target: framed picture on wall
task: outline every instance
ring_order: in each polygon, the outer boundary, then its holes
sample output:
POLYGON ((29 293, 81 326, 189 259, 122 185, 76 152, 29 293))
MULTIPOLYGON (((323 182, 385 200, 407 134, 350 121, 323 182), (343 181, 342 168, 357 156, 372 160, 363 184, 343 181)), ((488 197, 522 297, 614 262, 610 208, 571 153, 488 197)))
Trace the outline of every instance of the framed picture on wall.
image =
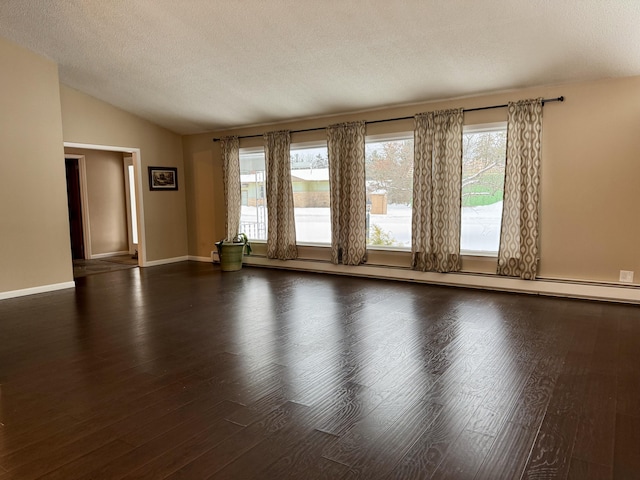
POLYGON ((150 190, 178 190, 177 168, 173 167, 152 167, 148 167, 149 177, 149 182, 150 190))

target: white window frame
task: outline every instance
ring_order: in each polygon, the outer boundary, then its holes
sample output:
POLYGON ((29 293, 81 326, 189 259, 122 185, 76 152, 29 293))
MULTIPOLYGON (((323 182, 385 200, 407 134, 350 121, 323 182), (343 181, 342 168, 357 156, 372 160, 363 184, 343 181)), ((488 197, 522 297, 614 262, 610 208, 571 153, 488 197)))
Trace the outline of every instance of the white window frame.
MULTIPOLYGON (((260 154, 265 155, 265 151, 264 146, 257 146, 253 147, 243 147, 239 148, 239 161, 241 156, 245 155, 260 154)), ((252 243, 261 244, 266 244, 267 240, 265 239, 260 239, 248 238, 252 243)), ((265 200, 265 205, 268 212, 268 205, 266 205, 266 197, 265 200)), ((265 167, 266 170, 266 164, 265 167)))
MULTIPOLYGON (((397 141, 410 140, 414 140, 414 131, 403 131, 405 132, 385 133, 365 136, 365 148, 367 143, 376 143, 397 141)), ((404 252, 411 252, 411 246, 406 247, 394 246, 383 246, 377 245, 375 246, 367 245, 366 249, 372 251, 381 251, 404 252)), ((409 225, 411 229, 411 221, 409 225)))
MULTIPOLYGON (((463 136, 468 133, 479 133, 499 131, 504 131, 506 134, 507 128, 507 121, 502 121, 500 122, 495 122, 479 124, 467 125, 463 125, 463 136)), ((498 251, 466 250, 461 249, 460 255, 464 256, 483 257, 492 258, 498 258, 498 251)), ((462 224, 461 226, 461 235, 462 233, 462 224)))
MULTIPOLYGON (((290 148, 290 156, 297 150, 302 150, 318 148, 322 148, 326 149, 328 155, 328 145, 326 140, 319 140, 315 141, 311 141, 303 142, 291 143, 290 148)), ((300 242, 296 240, 296 245, 306 247, 318 247, 331 248, 331 239, 328 243, 322 242, 300 242)), ((331 221, 331 210, 330 212, 330 223, 331 221)), ((331 190, 329 190, 329 195, 331 195, 331 190)))

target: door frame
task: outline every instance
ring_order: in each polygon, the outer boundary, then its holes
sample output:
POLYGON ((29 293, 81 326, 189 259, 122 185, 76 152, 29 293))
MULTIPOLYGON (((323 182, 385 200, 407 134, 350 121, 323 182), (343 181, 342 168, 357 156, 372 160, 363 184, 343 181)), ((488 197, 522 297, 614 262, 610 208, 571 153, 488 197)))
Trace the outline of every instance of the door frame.
MULTIPOLYGON (((147 266, 146 251, 146 244, 143 201, 142 166, 140 148, 126 147, 68 142, 63 142, 64 147, 93 150, 112 151, 131 154, 133 160, 135 187, 138 238, 138 265, 142 267, 147 266)), ((88 230, 89 223, 88 208, 85 216, 85 209, 84 205, 88 205, 87 197, 82 196, 83 211, 83 229, 85 226, 85 217, 87 220, 87 227, 84 232, 85 246, 88 238, 89 240, 88 230)), ((81 195, 86 195, 86 162, 81 168, 79 159, 81 195), (83 188, 85 193, 81 193, 83 188)), ((75 158, 70 154, 65 154, 65 158, 75 158)), ((90 249, 85 251, 85 257, 90 250, 90 249)), ((75 155, 76 158, 81 155, 75 155)))
MULTIPOLYGON (((129 177, 129 166, 133 166, 134 170, 134 190, 135 188, 135 166, 133 163, 133 154, 128 156, 124 156, 123 163, 125 186, 125 198, 127 218, 128 246, 129 250, 129 254, 134 255, 138 247, 138 243, 133 243, 133 226, 132 228, 133 221, 131 211, 131 185, 129 177)), ((137 198, 133 199, 137 201, 137 198)), ((136 216, 137 214, 137 208, 136 210, 136 216)), ((137 216, 136 218, 136 224, 137 222, 137 216)))
POLYGON ((91 259, 92 257, 91 247, 89 207, 87 187, 86 168, 86 159, 84 155, 72 154, 64 154, 65 159, 75 159, 78 161, 79 175, 80 198, 83 234, 84 254, 84 259, 91 259))

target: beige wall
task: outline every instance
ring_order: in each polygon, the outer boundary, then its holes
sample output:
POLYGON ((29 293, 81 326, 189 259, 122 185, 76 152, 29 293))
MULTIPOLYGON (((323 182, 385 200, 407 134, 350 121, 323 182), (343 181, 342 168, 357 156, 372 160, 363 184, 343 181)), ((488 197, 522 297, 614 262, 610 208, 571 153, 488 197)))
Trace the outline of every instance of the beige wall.
MULTIPOLYGON (((594 82, 531 89, 395 108, 384 109, 363 113, 183 137, 186 178, 188 191, 189 251, 191 255, 208 256, 214 242, 224 236, 224 199, 221 180, 221 161, 218 143, 212 142, 212 138, 230 134, 249 135, 276 129, 300 129, 326 126, 332 123, 353 120, 373 120, 409 116, 419 112, 452 107, 471 108, 504 103, 508 101, 534 97, 566 97, 565 103, 549 103, 544 108, 543 141, 543 160, 541 184, 541 258, 540 273, 541 277, 611 282, 618 281, 620 270, 634 270, 636 283, 640 283, 640 258, 636 246, 640 238, 640 190, 637 186, 640 175, 640 76, 594 82)), ((465 113, 465 124, 487 123, 506 120, 506 108, 465 113)), ((368 125, 368 135, 412 130, 412 120, 368 125)), ((370 263, 408 266, 408 254, 374 252, 370 257, 370 263)), ((468 271, 487 272, 495 271, 495 261, 479 258, 464 258, 464 269, 468 271)), ((324 138, 324 132, 292 134, 292 143, 324 138)), ((300 254, 305 258, 329 258, 326 250, 303 248, 300 254)), ((241 140, 241 147, 261 144, 260 138, 241 140)))
POLYGON ((123 158, 123 154, 119 152, 68 148, 64 148, 65 154, 84 155, 86 167, 87 193, 89 220, 89 231, 91 242, 91 254, 95 255, 118 252, 128 251, 128 233, 123 158))
POLYGON ((221 240, 225 237, 225 210, 222 175, 222 167, 219 143, 213 143, 211 134, 183 137, 185 163, 185 177, 187 192, 187 211, 189 230, 189 254, 195 256, 210 257, 211 251, 215 249, 214 242, 221 240))
POLYGON ((0 38, 0 168, 1 187, 0 194, 0 293, 69 282, 73 281, 69 233, 58 75, 57 67, 54 63, 0 38))
POLYGON ((143 182, 142 197, 143 203, 146 246, 146 261, 155 261, 186 256, 188 251, 187 240, 187 226, 185 200, 186 196, 185 189, 181 137, 178 135, 92 97, 65 86, 60 85, 64 142, 118 147, 139 148, 142 165, 141 177, 143 182), (178 168, 179 191, 149 191, 147 170, 147 166, 170 166, 178 168))
MULTIPOLYGON (((72 281, 62 142, 139 148, 142 162, 143 199, 147 262, 191 255, 208 257, 215 241, 224 237, 224 202, 219 144, 211 139, 226 134, 258 134, 271 129, 322 127, 332 123, 357 119, 372 120, 411 115, 421 111, 459 106, 469 108, 490 105, 523 98, 566 96, 566 102, 548 104, 544 110, 541 222, 541 277, 617 282, 620 269, 635 271, 636 284, 640 278, 640 257, 636 250, 640 232, 640 189, 636 187, 640 172, 640 77, 531 89, 296 122, 181 137, 126 112, 60 84, 56 64, 0 38, 0 102, 3 114, 0 119, 0 173, 4 181, 0 194, 0 293, 72 281), (178 192, 149 192, 146 171, 148 165, 177 166, 180 186, 178 192)), ((500 109, 465 114, 466 124, 505 120, 506 112, 500 109)), ((379 264, 408 265, 408 255, 393 253, 371 253, 370 262, 379 264)), ((412 130, 412 121, 370 125, 368 134, 412 130)), ((489 271, 494 267, 485 259, 466 258, 463 266, 470 271, 489 271)), ((323 131, 292 135, 293 143, 324 139, 323 131)), ((326 249, 302 248, 304 258, 329 258, 326 249)), ((242 141, 241 146, 261 145, 261 138, 242 141)))

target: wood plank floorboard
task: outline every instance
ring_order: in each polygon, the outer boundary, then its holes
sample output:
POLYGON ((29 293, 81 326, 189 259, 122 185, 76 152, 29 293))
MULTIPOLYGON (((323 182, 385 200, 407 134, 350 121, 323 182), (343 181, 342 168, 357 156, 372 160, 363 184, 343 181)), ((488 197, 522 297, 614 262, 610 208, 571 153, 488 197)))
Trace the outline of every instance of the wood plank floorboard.
POLYGON ((225 421, 222 416, 237 407, 229 402, 216 408, 215 407, 200 411, 200 415, 190 415, 181 419, 166 427, 160 427, 149 431, 145 440, 137 447, 131 449, 125 454, 113 460, 99 469, 90 471, 86 475, 79 477, 87 480, 128 478, 143 468, 147 468, 147 464, 163 456, 173 457, 173 452, 178 452, 181 446, 195 437, 201 437, 207 435, 219 442, 240 430, 240 427, 225 421))
POLYGON ((630 417, 622 414, 618 414, 616 420, 616 434, 614 452, 614 464, 613 466, 614 478, 627 479, 640 479, 640 417, 630 417))
POLYGON ((373 479, 640 479, 640 308, 635 306, 460 289, 408 283, 253 268, 223 274, 216 265, 187 262, 163 266, 115 271, 77 279, 75 289, 0 301, 0 480, 73 479, 373 479))
POLYGON ((346 465, 326 459, 321 455, 325 450, 337 441, 339 438, 313 429, 309 434, 263 471, 261 472, 262 478, 293 479, 305 478, 318 480, 323 479, 335 479, 340 478, 350 469, 346 465))
MULTIPOLYGON (((274 410, 259 421, 241 430, 230 437, 224 442, 208 450, 184 467, 170 474, 167 478, 178 479, 209 478, 232 463, 250 452, 257 446, 276 437, 281 430, 297 422, 298 418, 302 417, 311 412, 311 407, 289 402, 274 410)), ((270 456, 262 459, 262 466, 266 467, 276 459, 270 456)), ((255 459, 252 458, 251 467, 256 468, 255 459)))
MULTIPOLYGON (((567 478, 570 480, 609 480, 613 478, 612 466, 606 466, 574 458, 571 462, 567 478)), ((625 477, 617 477, 621 479, 625 477)))
POLYGON ((582 411, 579 417, 575 444, 573 448, 573 458, 611 467, 613 463, 613 455, 615 443, 615 429, 616 407, 615 396, 611 394, 616 390, 616 376, 597 373, 590 373, 587 378, 587 386, 582 402, 582 411))

